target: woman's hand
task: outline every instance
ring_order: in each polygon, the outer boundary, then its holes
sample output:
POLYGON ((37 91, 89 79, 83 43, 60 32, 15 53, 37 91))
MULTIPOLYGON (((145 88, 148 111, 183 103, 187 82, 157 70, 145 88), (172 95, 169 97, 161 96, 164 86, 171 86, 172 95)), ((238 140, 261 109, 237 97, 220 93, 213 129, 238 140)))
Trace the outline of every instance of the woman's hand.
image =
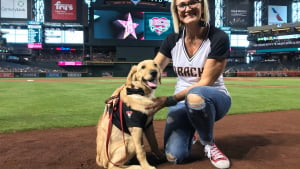
POLYGON ((165 107, 166 107, 167 96, 159 96, 161 97, 157 97, 153 99, 151 100, 153 100, 153 104, 152 104, 147 107, 146 108, 146 109, 150 109, 151 111, 150 115, 151 114, 153 114, 157 112, 161 109, 165 107))

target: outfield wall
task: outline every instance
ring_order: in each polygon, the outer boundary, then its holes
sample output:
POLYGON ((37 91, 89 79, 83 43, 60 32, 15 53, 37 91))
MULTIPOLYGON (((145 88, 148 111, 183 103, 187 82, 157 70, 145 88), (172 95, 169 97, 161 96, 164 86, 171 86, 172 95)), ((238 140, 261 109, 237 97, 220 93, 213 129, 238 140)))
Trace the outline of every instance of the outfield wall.
MULTIPOLYGON (((91 76, 98 77, 107 76, 122 77, 126 77, 130 70, 133 65, 137 65, 139 63, 135 62, 116 62, 100 63, 92 62, 94 63, 89 63, 87 67, 88 71, 89 72, 91 76)), ((175 73, 174 73, 172 65, 171 64, 167 66, 164 71, 164 75, 170 77, 175 77, 175 73)))
POLYGON ((31 77, 29 78, 40 77, 56 78, 63 77, 89 77, 88 74, 89 73, 79 73, 81 72, 75 73, 55 73, 51 72, 47 73, 31 72, 0 72, 0 78, 24 78, 31 77))
MULTIPOLYGON (((87 72, 0 72, 0 78, 10 78, 19 77, 23 78, 30 77, 47 77, 51 78, 68 77, 126 77, 132 66, 138 63, 106 63, 99 65, 91 65, 87 66, 87 72)), ((300 70, 296 71, 244 71, 224 73, 224 77, 300 77, 300 70)), ((173 70, 172 65, 168 65, 164 71, 162 76, 172 77, 176 76, 173 70)))
MULTIPOLYGON (((3 77, 34 77, 126 77, 128 74, 132 66, 138 64, 138 62, 102 62, 96 63, 98 62, 92 62, 87 65, 83 65, 85 68, 86 72, 68 72, 64 73, 58 72, 9 72, 0 72, 0 78, 3 77)), ((164 71, 164 76, 174 77, 175 75, 173 71, 172 65, 168 65, 164 71)), ((72 70, 72 66, 66 66, 66 70, 72 70)), ((78 66, 73 67, 78 69, 78 66)))
MULTIPOLYGON (((114 62, 102 63, 92 62, 88 64, 87 65, 88 72, 93 76, 98 77, 107 76, 122 77, 126 77, 132 66, 132 65, 136 65, 139 63, 135 62, 114 62)), ((300 77, 300 70, 295 70, 297 71, 243 71, 227 73, 226 75, 224 72, 224 76, 229 77, 300 77)), ((172 64, 170 64, 165 68, 164 72, 164 76, 172 77, 176 77, 176 74, 174 73, 172 64)))
POLYGON ((236 76, 239 77, 300 77, 300 71, 238 71, 240 72, 236 72, 236 76))

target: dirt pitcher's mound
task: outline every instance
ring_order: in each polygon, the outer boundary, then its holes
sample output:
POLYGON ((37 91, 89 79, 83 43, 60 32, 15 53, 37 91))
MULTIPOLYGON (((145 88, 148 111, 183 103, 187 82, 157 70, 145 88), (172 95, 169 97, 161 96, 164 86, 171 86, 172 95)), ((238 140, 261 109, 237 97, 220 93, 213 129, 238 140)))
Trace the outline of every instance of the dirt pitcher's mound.
MULTIPOLYGON (((216 123, 215 131, 216 141, 220 149, 231 159, 232 169, 298 169, 300 165, 300 127, 299 123, 300 117, 300 110, 295 110, 291 111, 287 111, 238 115, 231 115, 227 116, 222 120, 216 123)), ((4 134, 0 134, 0 169, 95 169, 99 168, 95 163, 95 149, 96 127, 91 127, 73 128, 23 132, 4 134)), ((156 164, 157 168, 162 169, 215 169, 204 155, 202 146, 195 144, 188 164, 174 165, 167 162, 156 164)), ((156 132, 160 147, 162 148, 164 125, 164 121, 155 121, 154 123, 156 132)), ((148 144, 145 149, 149 150, 148 144)))

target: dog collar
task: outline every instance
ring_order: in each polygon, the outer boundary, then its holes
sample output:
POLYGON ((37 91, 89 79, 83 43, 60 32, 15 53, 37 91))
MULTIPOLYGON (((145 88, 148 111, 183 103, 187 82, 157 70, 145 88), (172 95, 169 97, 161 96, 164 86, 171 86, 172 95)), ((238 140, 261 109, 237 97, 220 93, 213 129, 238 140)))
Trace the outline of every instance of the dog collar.
POLYGON ((144 96, 144 92, 142 88, 135 89, 133 88, 126 88, 127 94, 128 95, 136 94, 144 96))

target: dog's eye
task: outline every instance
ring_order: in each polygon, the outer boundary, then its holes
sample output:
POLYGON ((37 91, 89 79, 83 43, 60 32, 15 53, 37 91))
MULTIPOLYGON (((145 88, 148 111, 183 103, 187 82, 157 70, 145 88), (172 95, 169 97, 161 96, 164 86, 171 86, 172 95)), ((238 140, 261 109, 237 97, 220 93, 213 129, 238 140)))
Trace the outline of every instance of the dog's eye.
POLYGON ((157 64, 154 64, 155 67, 157 67, 157 64))
POLYGON ((145 69, 147 67, 144 65, 140 68, 145 69))

